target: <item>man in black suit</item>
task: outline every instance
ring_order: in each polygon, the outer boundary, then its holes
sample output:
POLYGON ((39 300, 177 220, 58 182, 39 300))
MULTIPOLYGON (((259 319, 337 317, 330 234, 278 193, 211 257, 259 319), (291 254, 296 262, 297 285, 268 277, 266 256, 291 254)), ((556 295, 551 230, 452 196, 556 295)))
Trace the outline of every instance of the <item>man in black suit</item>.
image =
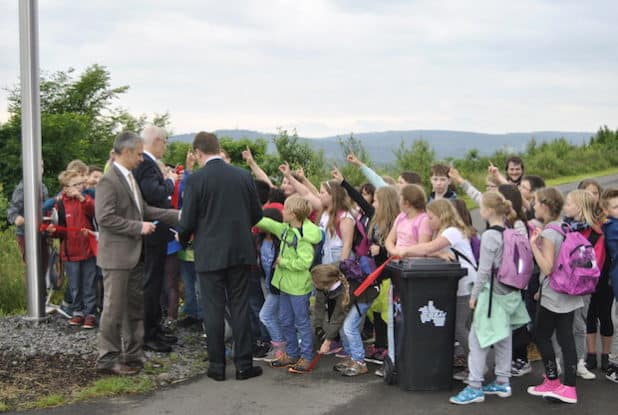
MULTIPOLYGON (((160 299, 163 287, 165 261, 167 250, 167 242, 174 236, 170 233, 169 226, 163 223, 158 223, 155 232, 144 238, 145 253, 144 262, 144 349, 160 352, 170 352, 172 349, 171 345, 177 341, 176 337, 164 334, 161 325, 161 312, 160 299)), ((167 142, 167 133, 163 128, 152 126, 146 126, 142 133, 144 145, 143 162, 133 170, 133 174, 139 186, 144 199, 150 206, 166 209, 171 208, 171 198, 177 176, 172 173, 164 173, 157 162, 164 154, 167 142)))
POLYGON ((179 238, 184 247, 194 234, 195 265, 200 281, 208 346, 209 363, 208 376, 219 381, 225 380, 224 316, 226 299, 229 305, 234 342, 234 360, 236 368, 236 379, 242 380, 261 375, 262 368, 252 366, 252 341, 249 323, 248 294, 248 275, 249 267, 256 264, 256 251, 250 228, 261 219, 262 212, 253 180, 249 172, 227 164, 220 156, 220 147, 217 137, 212 133, 200 132, 194 137, 193 148, 200 165, 205 166, 187 178, 184 193, 179 238))

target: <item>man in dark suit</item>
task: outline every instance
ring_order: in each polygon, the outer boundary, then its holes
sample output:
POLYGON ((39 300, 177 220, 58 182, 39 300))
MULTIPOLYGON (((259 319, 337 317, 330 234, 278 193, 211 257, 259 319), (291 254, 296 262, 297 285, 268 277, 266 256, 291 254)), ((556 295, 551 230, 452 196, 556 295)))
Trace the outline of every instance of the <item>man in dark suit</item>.
MULTIPOLYGON (((176 337, 164 334, 161 325, 161 312, 160 299, 163 288, 165 263, 168 241, 173 237, 167 224, 159 223, 153 233, 144 237, 145 247, 144 272, 144 348, 158 352, 170 352, 172 349, 171 345, 177 341, 176 337)), ((174 189, 174 183, 178 176, 172 173, 164 173, 157 162, 164 154, 167 142, 167 134, 164 128, 153 126, 146 126, 142 133, 144 144, 144 161, 137 166, 133 171, 144 199, 151 206, 167 209, 171 208, 171 199, 174 189)))
POLYGON ((143 145, 140 137, 131 132, 123 132, 116 137, 114 144, 115 160, 109 170, 101 179, 96 187, 95 214, 99 229, 99 246, 97 260, 97 265, 102 268, 104 287, 104 306, 100 322, 99 345, 99 354, 96 367, 99 371, 123 375, 129 375, 137 373, 143 365, 143 256, 142 237, 153 233, 157 226, 153 223, 145 220, 156 220, 176 225, 178 221, 178 211, 161 209, 149 206, 143 199, 131 172, 142 160, 143 145))
POLYGON ((194 137, 193 148, 200 165, 205 166, 187 178, 184 194, 179 236, 181 244, 186 245, 190 237, 194 234, 195 265, 200 281, 208 346, 209 363, 208 376, 219 381, 225 380, 224 315, 226 299, 229 305, 234 342, 234 360, 236 368, 236 379, 242 380, 261 375, 262 368, 252 366, 252 341, 249 323, 248 296, 248 271, 250 266, 256 264, 256 251, 250 228, 261 219, 262 213, 253 179, 247 171, 227 164, 220 156, 220 147, 217 137, 213 134, 201 132, 194 137))

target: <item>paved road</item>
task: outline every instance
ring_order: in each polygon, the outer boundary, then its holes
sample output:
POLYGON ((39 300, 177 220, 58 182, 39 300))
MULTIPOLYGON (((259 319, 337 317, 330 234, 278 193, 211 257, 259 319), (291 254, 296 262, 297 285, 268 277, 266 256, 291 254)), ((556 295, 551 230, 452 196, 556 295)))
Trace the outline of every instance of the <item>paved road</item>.
MULTIPOLYGON (((603 188, 614 187, 618 187, 618 175, 610 175, 597 177, 594 179, 597 180, 603 188)), ((471 212, 474 228, 481 230, 485 228, 485 223, 481 220, 478 209, 475 209, 471 212)), ((556 186, 565 193, 569 192, 577 187, 578 182, 577 182, 556 186)))

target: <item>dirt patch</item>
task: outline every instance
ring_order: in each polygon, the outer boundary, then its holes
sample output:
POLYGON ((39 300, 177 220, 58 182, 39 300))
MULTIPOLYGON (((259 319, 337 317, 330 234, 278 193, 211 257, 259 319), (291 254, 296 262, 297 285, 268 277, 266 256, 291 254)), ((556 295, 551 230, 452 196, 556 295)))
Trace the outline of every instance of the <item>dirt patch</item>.
POLYGON ((71 391, 83 387, 102 376, 94 370, 96 355, 87 358, 62 355, 45 355, 41 354, 30 357, 9 353, 2 353, 0 357, 0 402, 4 402, 9 408, 18 408, 27 403, 32 403, 45 396, 56 394, 68 396, 71 391))

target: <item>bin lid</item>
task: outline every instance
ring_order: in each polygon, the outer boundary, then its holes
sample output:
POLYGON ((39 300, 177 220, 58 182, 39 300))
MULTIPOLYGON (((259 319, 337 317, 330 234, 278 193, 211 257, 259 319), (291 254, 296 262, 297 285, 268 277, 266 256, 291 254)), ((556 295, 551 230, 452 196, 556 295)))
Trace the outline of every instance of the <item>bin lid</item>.
POLYGON ((467 275, 468 270, 461 266, 459 262, 452 262, 437 258, 407 258, 403 259, 391 261, 386 268, 402 272, 402 278, 419 277, 433 277, 437 276, 448 277, 461 277, 467 275))

